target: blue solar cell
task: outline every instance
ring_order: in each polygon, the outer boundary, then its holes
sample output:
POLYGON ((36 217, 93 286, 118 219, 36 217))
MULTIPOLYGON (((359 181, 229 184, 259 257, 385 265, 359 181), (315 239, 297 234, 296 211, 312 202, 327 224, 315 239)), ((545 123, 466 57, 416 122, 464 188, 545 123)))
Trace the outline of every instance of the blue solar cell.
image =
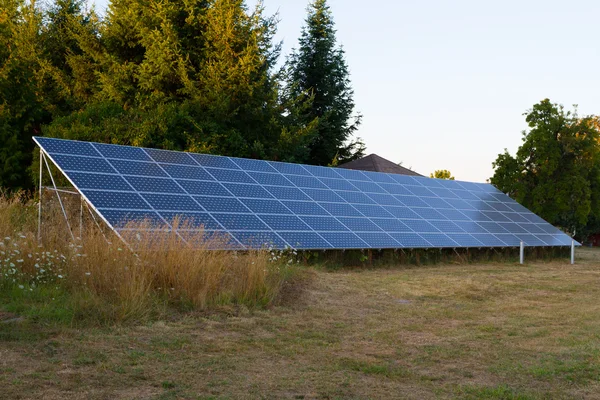
POLYGON ((334 190, 355 191, 359 191, 359 189, 358 189, 352 185, 349 181, 342 179, 324 178, 320 178, 321 182, 322 182, 329 188, 334 190))
POLYGON ((353 233, 349 232, 320 232, 320 235, 335 248, 357 248, 359 249, 368 248, 369 246, 357 236, 353 233))
POLYGON ((151 162, 152 160, 146 153, 142 148, 135 147, 106 144, 94 143, 93 146, 105 157, 111 159, 120 159, 127 160, 146 161, 151 162))
POLYGON ((476 239, 484 245, 482 246, 491 247, 506 247, 507 245, 495 235, 493 234, 487 233, 489 234, 472 233, 472 236, 476 239))
POLYGON ((179 195, 157 194, 143 193, 142 197, 150 203, 154 209, 165 211, 203 211, 202 207, 199 206, 197 202, 193 200, 191 196, 187 195, 179 195))
POLYGON ((392 218, 395 217, 387 211, 382 207, 377 205, 357 204, 353 204, 353 208, 354 207, 362 214, 368 217, 392 218))
MULTIPOLYGON (((135 221, 136 227, 142 227, 148 229, 156 229, 166 227, 165 222, 161 219, 157 213, 149 211, 138 211, 116 210, 111 210, 99 209, 101 213, 112 226, 116 228, 124 228, 129 224, 135 221)), ((131 225, 129 226, 132 228, 135 226, 131 225)))
POLYGON ((272 199, 244 199, 244 204, 251 210, 255 213, 284 214, 292 214, 292 212, 279 201, 272 199))
POLYGON ((287 177, 292 183, 298 187, 303 188, 310 188, 327 189, 327 186, 321 182, 318 178, 312 176, 292 175, 288 175, 287 177))
POLYGON ((363 192, 371 194, 374 193, 387 193, 387 191, 378 184, 373 182, 362 181, 350 180, 349 182, 358 189, 363 192))
POLYGON ((405 224, 399 220, 394 218, 371 218, 371 221, 384 231, 389 232, 412 232, 412 230, 405 224))
POLYGON ((346 179, 350 180, 361 181, 371 181, 362 171, 358 170, 354 170, 341 168, 337 168, 335 171, 341 176, 346 179))
POLYGON ((376 204, 370 197, 363 193, 359 192, 336 191, 334 192, 341 197, 349 203, 356 204, 376 204))
POLYGON ((398 200, 404 205, 410 207, 428 207, 428 206, 424 201, 419 198, 415 196, 403 196, 397 195, 396 198, 398 200))
POLYGON ((414 194, 405 187, 405 186, 395 183, 380 183, 379 185, 388 193, 395 195, 405 195, 410 196, 414 194))
POLYGON ((246 172, 239 170, 226 169, 208 168, 207 166, 206 171, 210 173, 216 180, 220 182, 241 183, 256 183, 246 172))
POLYGON ((332 215, 337 216, 362 216, 362 214, 355 208, 349 204, 345 203, 318 203, 332 215))
POLYGON ((204 168, 196 166, 173 165, 171 164, 161 164, 161 166, 167 173, 169 175, 174 178, 186 179, 208 181, 213 181, 214 179, 204 168))
POLYGON ((135 193, 102 191, 82 190, 82 192, 91 203, 98 208, 113 208, 129 210, 150 210, 151 208, 139 195, 135 193))
POLYGON ((436 247, 445 248, 451 248, 459 246, 456 242, 446 235, 442 233, 421 233, 420 235, 431 244, 436 247))
POLYGON ((261 160, 250 159, 234 158, 230 158, 233 162, 237 164, 242 170, 249 171, 267 172, 274 173, 279 172, 271 166, 268 162, 261 160))
POLYGON ((348 231, 348 229, 337 220, 333 217, 323 216, 301 216, 300 218, 312 229, 316 231, 348 231))
POLYGON ((464 232, 463 229, 451 221, 429 221, 432 225, 440 231, 446 233, 460 233, 464 232))
POLYGON ((335 178, 339 179, 343 177, 337 173, 336 169, 318 166, 308 165, 303 165, 304 168, 308 171, 314 176, 321 178, 335 178))
POLYGON ((162 217, 172 225, 176 225, 178 229, 192 229, 221 230, 224 228, 215 221, 208 213, 202 212, 163 212, 165 211, 159 213, 162 217))
POLYGON ((415 177, 414 181, 426 187, 443 188, 444 186, 439 183, 437 179, 430 178, 428 179, 415 177))
POLYGON ((507 203, 507 205, 512 211, 520 213, 527 213, 530 211, 525 208, 525 207, 518 203, 515 202, 511 203, 507 203))
POLYGON ((519 247, 521 242, 519 238, 518 238, 512 234, 496 234, 496 237, 506 244, 507 246, 514 247, 519 247))
POLYGON ((547 234, 553 234, 551 235, 561 234, 562 232, 557 228, 549 224, 538 224, 540 225, 536 225, 541 229, 547 234))
POLYGON ((572 238, 571 238, 563 233, 560 234, 550 235, 550 237, 544 236, 544 242, 548 243, 549 245, 560 246, 571 246, 572 242, 572 238))
POLYGON ((515 222, 519 223, 526 222, 524 223, 530 222, 520 214, 512 212, 508 213, 509 212, 503 214, 512 221, 515 222))
POLYGON ((515 236, 521 240, 528 246, 545 246, 548 244, 547 243, 540 239, 537 235, 529 234, 515 234, 515 236))
POLYGON ((415 185, 415 182, 417 182, 413 177, 405 175, 395 174, 376 174, 377 176, 382 175, 386 177, 386 179, 390 180, 397 183, 411 185, 415 185))
POLYGON ((468 233, 473 234, 477 233, 484 234, 489 233, 485 229, 476 223, 471 221, 452 221, 463 230, 468 233))
POLYGON ((518 224, 514 223, 499 223, 499 225, 507 231, 513 234, 518 233, 528 233, 527 231, 518 224))
POLYGON ((293 187, 294 185, 287 179, 283 175, 276 173, 269 173, 249 171, 248 174, 257 182, 262 185, 283 186, 288 186, 293 187))
POLYGON ((313 200, 318 201, 331 202, 346 203, 346 201, 334 192, 330 190, 314 189, 309 189, 307 188, 302 190, 313 200))
POLYGON ((496 210, 499 211, 506 212, 510 212, 513 210, 504 203, 496 202, 488 202, 488 204, 496 210))
POLYGON ((415 232, 420 233, 436 233, 440 231, 428 222, 423 220, 417 220, 401 219, 401 223, 402 222, 415 232))
POLYGON ((404 187, 409 190, 413 195, 420 197, 437 197, 436 195, 427 188, 422 186, 410 186, 408 185, 404 187))
POLYGON ((191 153, 192 158, 200 165, 205 167, 209 167, 229 169, 236 170, 240 168, 230 159, 226 157, 209 155, 207 154, 201 154, 191 153))
POLYGON ((431 207, 439 209, 452 209, 453 207, 448 203, 442 199, 440 198, 432 198, 426 197, 421 199, 429 206, 430 207, 431 207))
POLYGON ((497 201, 495 198, 491 196, 491 194, 484 192, 479 192, 474 191, 470 192, 472 193, 481 200, 484 201, 497 201))
POLYGON ((124 175, 136 175, 140 176, 163 177, 167 177, 167 174, 155 163, 144 162, 123 160, 111 160, 111 163, 116 170, 120 173, 124 175))
POLYGON ((424 248, 433 247, 430 243, 417 233, 402 232, 398 233, 390 233, 390 235, 399 243, 399 247, 404 248, 424 248))
POLYGON ((215 250, 231 250, 244 249, 245 247, 240 244, 231 234, 223 231, 212 231, 204 230, 202 231, 179 231, 178 233, 189 243, 202 249, 215 250))
POLYGON ((414 213, 415 211, 422 219, 429 220, 446 220, 446 217, 445 217, 439 212, 432 208, 422 208, 417 207, 413 208, 414 213))
POLYGON ((521 223, 520 226, 527 230, 528 233, 537 234, 545 234, 546 232, 537 225, 536 224, 528 223, 521 223))
POLYGON ((213 181, 208 182, 204 181, 178 180, 177 181, 188 193, 196 195, 202 195, 217 196, 228 197, 232 196, 230 192, 226 190, 224 186, 217 182, 213 181))
POLYGON ((459 199, 459 196, 454 193, 450 190, 446 188, 430 188, 431 191, 437 196, 446 199, 459 199))
POLYGON ((491 220, 495 222, 511 222, 511 220, 500 212, 484 211, 482 211, 483 214, 491 220))
POLYGON ((480 247, 484 245, 481 242, 471 235, 466 233, 449 233, 447 236, 454 241, 461 247, 480 247))
POLYGON ((296 164, 276 162, 270 162, 270 165, 278 171, 283 174, 297 175, 312 176, 312 174, 305 169, 302 165, 296 164))
POLYGON ((123 178, 117 175, 108 175, 102 174, 82 173, 70 172, 69 176, 78 189, 101 189, 108 190, 129 191, 133 190, 131 188, 123 178))
POLYGON ((233 231, 271 231, 257 216, 249 214, 234 214, 216 213, 212 213, 212 216, 222 225, 228 230, 233 231))
POLYGON ((203 208, 210 212, 224 212, 243 213, 247 213, 250 211, 240 201, 234 198, 220 197, 194 196, 194 198, 197 202, 201 204, 203 208))
MULTIPOLYGON (((479 200, 466 200, 463 202, 467 204, 471 207, 465 209, 467 209, 483 211, 495 211, 495 209, 490 205, 487 202, 479 200)), ((464 207, 464 203, 458 204, 463 206, 461 207, 464 207)), ((460 200, 454 200, 457 201, 462 201, 460 200)))
POLYGON ((96 158, 74 156, 55 154, 51 156, 58 166, 64 171, 80 171, 84 172, 111 173, 115 173, 115 170, 110 166, 108 162, 102 159, 96 158))
POLYGON ((126 179, 136 191, 143 192, 166 193, 185 193, 183 189, 174 181, 171 179, 160 178, 144 177, 132 176, 128 176, 124 179, 126 179))
POLYGON ((281 232, 280 235, 292 248, 299 249, 311 249, 315 250, 320 249, 328 249, 333 247, 323 239, 319 234, 311 232, 281 232))
POLYGON ((299 200, 310 201, 311 199, 299 189, 291 187, 264 186, 275 198, 282 200, 299 200))
POLYGON ((473 191, 481 191, 479 185, 471 182, 465 182, 461 181, 460 183, 466 190, 473 191))
POLYGON ((245 246, 252 248, 256 248, 271 249, 273 248, 282 249, 286 247, 291 247, 280 236, 273 232, 234 232, 233 235, 236 239, 245 246))
POLYGON ((175 164, 192 165, 198 165, 192 158, 189 153, 164 150, 152 149, 146 149, 146 151, 151 158, 155 161, 161 163, 175 164))
POLYGON ((548 223, 540 217, 530 212, 529 212, 527 213, 522 214, 522 216, 532 223, 548 223))
POLYGON ((470 219, 468 220, 475 221, 489 222, 491 221, 483 212, 479 211, 465 210, 461 210, 461 214, 462 213, 470 219))
POLYGON ((490 193, 491 196, 496 199, 496 201, 508 203, 511 203, 513 200, 505 194, 500 192, 496 192, 494 193, 490 193))
POLYGON ((446 217, 446 219, 454 221, 470 221, 470 219, 466 215, 461 212, 457 210, 451 209, 439 209, 439 212, 446 217))
POLYGON ((479 199, 477 196, 470 192, 466 190, 456 189, 451 189, 451 191, 461 199, 464 200, 469 200, 478 201, 479 199))
POLYGON ((317 204, 313 202, 297 201, 285 200, 281 202, 288 208, 296 215, 330 215, 327 211, 317 204))
POLYGON ((391 195, 387 194, 369 193, 368 195, 372 200, 373 198, 374 202, 380 205, 387 206, 403 206, 403 204, 395 197, 391 195))
POLYGON ((248 184, 226 183, 222 184, 236 197, 243 198, 272 198, 273 196, 266 190, 260 185, 248 184))
POLYGON ((86 156, 99 157, 100 155, 91 144, 92 143, 67 140, 40 137, 36 137, 36 139, 45 150, 48 153, 59 153, 71 155, 77 155, 86 156))
POLYGON ((447 198, 443 200, 445 201, 449 204, 455 208, 459 210, 474 210, 475 208, 468 202, 464 200, 459 199, 455 199, 447 198))
POLYGON ((478 222, 478 224, 484 228, 484 229, 490 233, 496 234, 497 233, 507 233, 509 232, 497 223, 495 222, 478 222))
POLYGON ((378 232, 382 230, 369 219, 365 217, 338 217, 338 220, 343 224, 350 230, 354 232, 378 232))
POLYGON ((420 217, 413 211, 410 208, 406 207, 397 207, 389 206, 391 207, 386 207, 386 210, 396 217, 398 218, 405 219, 419 219, 420 217))
POLYGON ((299 217, 291 215, 259 215, 259 218, 264 222, 272 229, 276 231, 310 231, 311 229, 308 225, 303 222, 299 217))
POLYGON ((394 248, 399 248, 399 243, 389 235, 386 233, 360 232, 360 233, 355 234, 368 245, 368 247, 377 249, 394 248))

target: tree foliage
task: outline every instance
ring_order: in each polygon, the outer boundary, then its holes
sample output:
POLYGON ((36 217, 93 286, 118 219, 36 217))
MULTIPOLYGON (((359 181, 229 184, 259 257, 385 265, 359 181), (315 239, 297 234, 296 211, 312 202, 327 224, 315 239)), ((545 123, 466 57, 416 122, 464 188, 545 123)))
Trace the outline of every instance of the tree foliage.
POLYGON ((563 107, 546 99, 534 106, 525 116, 530 130, 523 132, 523 143, 514 157, 506 151, 498 156, 493 165, 495 170, 494 175, 490 180, 492 184, 553 224, 561 227, 583 239, 600 219, 600 119, 595 116, 579 117, 576 112, 565 111, 563 107))
POLYGON ((310 153, 307 162, 319 165, 326 165, 353 160, 364 156, 364 145, 360 139, 351 140, 360 124, 362 116, 354 114, 354 103, 348 68, 344 56, 344 50, 337 45, 333 17, 326 0, 316 0, 308 7, 308 16, 299 41, 299 48, 293 52, 287 63, 291 93, 296 97, 304 93, 310 94, 313 98, 312 106, 300 113, 307 124, 311 121, 318 120, 317 132, 309 146, 310 153))
POLYGON ((437 170, 430 174, 430 178, 444 179, 447 180, 455 180, 455 178, 454 178, 449 170, 437 170))

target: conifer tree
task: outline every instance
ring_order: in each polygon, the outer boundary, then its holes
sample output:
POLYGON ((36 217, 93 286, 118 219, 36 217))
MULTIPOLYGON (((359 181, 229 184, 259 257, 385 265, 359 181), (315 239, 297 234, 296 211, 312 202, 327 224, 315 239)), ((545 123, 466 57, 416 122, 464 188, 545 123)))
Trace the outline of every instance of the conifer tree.
POLYGON ((318 119, 317 134, 310 144, 310 154, 306 162, 319 165, 332 165, 362 157, 366 148, 360 139, 352 141, 352 137, 360 124, 361 116, 354 114, 353 92, 343 49, 337 45, 332 11, 325 0, 316 0, 308 7, 308 16, 299 41, 300 46, 290 57, 287 64, 291 79, 289 83, 292 87, 294 97, 307 92, 313 97, 312 106, 303 113, 306 122, 318 119))

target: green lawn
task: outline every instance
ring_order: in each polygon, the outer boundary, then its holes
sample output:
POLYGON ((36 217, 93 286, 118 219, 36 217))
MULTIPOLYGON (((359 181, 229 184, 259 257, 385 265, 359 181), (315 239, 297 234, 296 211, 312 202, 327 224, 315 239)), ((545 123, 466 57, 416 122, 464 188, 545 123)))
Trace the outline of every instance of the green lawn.
POLYGON ((563 262, 537 262, 523 266, 510 264, 449 265, 371 269, 314 270, 302 291, 296 287, 284 304, 268 310, 224 309, 211 314, 178 316, 143 326, 75 329, 25 321, 0 322, 0 399, 149 399, 278 398, 302 399, 390 398, 448 398, 497 399, 600 398, 600 250, 579 249, 576 266, 563 262))

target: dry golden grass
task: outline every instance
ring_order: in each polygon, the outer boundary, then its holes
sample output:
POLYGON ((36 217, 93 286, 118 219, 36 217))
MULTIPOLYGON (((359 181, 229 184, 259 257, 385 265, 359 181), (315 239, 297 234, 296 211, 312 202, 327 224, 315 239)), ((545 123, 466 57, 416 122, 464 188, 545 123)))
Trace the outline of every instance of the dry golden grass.
MULTIPOLYGON (((2 246, 10 251, 6 262, 0 261, 0 271, 9 270, 10 274, 0 277, 0 282, 5 290, 12 290, 15 286, 25 290, 57 285, 72 295, 69 307, 73 308, 74 318, 107 322, 142 321, 165 314, 173 307, 180 310, 204 310, 210 307, 228 305, 243 305, 249 307, 262 307, 269 304, 277 297, 286 278, 292 272, 292 268, 272 261, 269 251, 231 252, 219 252, 211 250, 224 239, 217 237, 205 238, 202 233, 187 233, 186 240, 190 243, 195 242, 201 245, 191 246, 182 241, 178 231, 183 232, 190 227, 184 222, 174 221, 173 231, 153 230, 149 221, 127 225, 126 240, 132 247, 133 251, 111 232, 99 230, 91 221, 85 221, 82 238, 71 239, 59 208, 48 199, 44 200, 45 210, 41 245, 37 238, 35 205, 16 198, 0 198, 0 221, 3 227, 2 246), (24 221, 18 221, 19 214, 24 221)), ((70 204, 68 211, 78 219, 78 204, 70 204)))

